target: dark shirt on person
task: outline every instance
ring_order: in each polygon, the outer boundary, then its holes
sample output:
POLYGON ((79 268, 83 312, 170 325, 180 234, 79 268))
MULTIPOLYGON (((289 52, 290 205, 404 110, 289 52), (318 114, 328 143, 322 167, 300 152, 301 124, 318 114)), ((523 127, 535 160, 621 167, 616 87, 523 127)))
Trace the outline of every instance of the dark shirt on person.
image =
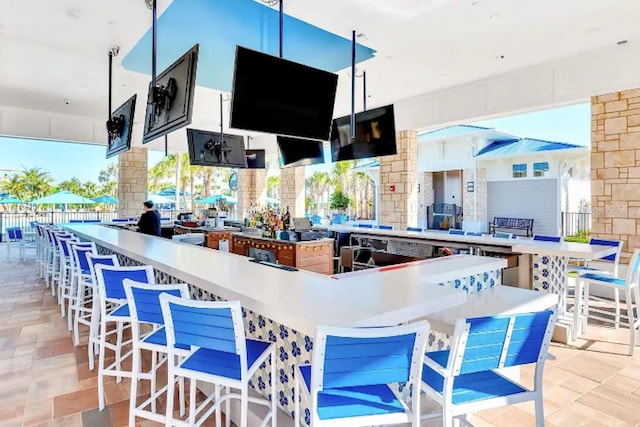
POLYGON ((140 232, 145 234, 159 236, 161 235, 161 221, 160 214, 155 210, 149 210, 142 214, 138 223, 138 227, 140 232))

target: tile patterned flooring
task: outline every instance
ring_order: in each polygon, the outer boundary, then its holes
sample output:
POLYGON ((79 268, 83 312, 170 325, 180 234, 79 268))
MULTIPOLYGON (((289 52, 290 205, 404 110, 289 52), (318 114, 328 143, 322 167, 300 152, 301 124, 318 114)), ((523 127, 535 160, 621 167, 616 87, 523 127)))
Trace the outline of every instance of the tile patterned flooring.
MULTIPOLYGON (((106 390, 107 405, 104 411, 97 410, 97 370, 89 371, 86 344, 74 347, 64 319, 60 318, 60 309, 41 279, 36 278, 33 256, 23 263, 15 255, 7 261, 5 245, 0 243, 0 426, 126 426, 128 421, 129 391, 126 378, 120 384, 107 379, 106 390)), ((628 331, 624 329, 616 330, 604 327, 590 326, 588 336, 570 346, 554 344, 551 351, 558 359, 547 363, 544 376, 545 426, 640 426, 640 348, 634 357, 627 356, 628 331)), ((479 412, 469 419, 472 424, 479 427, 489 426, 522 427, 535 426, 534 409, 532 402, 509 407, 479 412)), ((521 375, 529 387, 532 383, 533 370, 525 368, 521 375)), ((159 425, 138 419, 138 426, 159 425)), ((141 395, 148 391, 141 387, 141 395)), ((86 331, 82 342, 86 342, 86 331)))

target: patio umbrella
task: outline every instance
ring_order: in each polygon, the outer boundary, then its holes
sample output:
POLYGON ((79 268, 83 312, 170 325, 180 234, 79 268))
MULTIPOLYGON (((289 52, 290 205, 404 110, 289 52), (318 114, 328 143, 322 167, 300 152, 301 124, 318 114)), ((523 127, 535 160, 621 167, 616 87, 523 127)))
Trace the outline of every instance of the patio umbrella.
POLYGON ((235 204, 238 202, 237 201, 234 197, 230 196, 222 195, 214 195, 203 199, 198 200, 194 203, 201 204, 215 204, 219 202, 220 201, 222 201, 228 204, 235 204))
POLYGON ((150 200, 154 202, 154 204, 159 205, 175 204, 175 200, 168 198, 168 197, 157 194, 152 193, 148 193, 147 201, 148 200, 150 200))
POLYGON ((17 198, 13 197, 5 197, 7 198, 0 199, 0 204, 20 204, 25 203, 25 202, 17 198))
POLYGON ((40 198, 30 202, 30 204, 36 205, 45 204, 58 204, 62 205, 71 204, 82 204, 87 205, 96 203, 94 200, 78 195, 68 191, 61 191, 56 193, 40 198))
POLYGON ((118 204, 118 199, 107 195, 103 196, 101 196, 93 199, 96 203, 113 204, 118 204))
POLYGON ((269 205, 275 205, 280 204, 280 200, 272 197, 266 196, 264 199, 265 203, 269 205))

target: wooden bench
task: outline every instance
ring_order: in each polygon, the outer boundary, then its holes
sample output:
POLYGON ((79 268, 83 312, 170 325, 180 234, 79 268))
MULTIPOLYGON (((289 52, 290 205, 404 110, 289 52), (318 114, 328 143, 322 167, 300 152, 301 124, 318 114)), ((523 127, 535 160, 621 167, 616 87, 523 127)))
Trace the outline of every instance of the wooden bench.
POLYGON ((503 229, 522 230, 526 230, 526 236, 529 237, 533 236, 533 219, 513 218, 498 217, 494 217, 493 222, 489 224, 490 226, 490 233, 495 234, 496 229, 503 229))

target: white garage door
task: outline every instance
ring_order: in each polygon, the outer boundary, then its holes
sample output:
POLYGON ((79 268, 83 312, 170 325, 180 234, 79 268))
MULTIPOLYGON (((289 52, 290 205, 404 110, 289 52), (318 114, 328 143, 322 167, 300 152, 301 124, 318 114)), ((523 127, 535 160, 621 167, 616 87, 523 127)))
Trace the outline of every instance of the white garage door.
POLYGON ((558 206, 557 179, 536 179, 534 180, 521 180, 490 182, 487 185, 487 205, 488 221, 492 222, 494 217, 527 218, 534 219, 533 230, 535 234, 559 235, 560 214, 558 206))

